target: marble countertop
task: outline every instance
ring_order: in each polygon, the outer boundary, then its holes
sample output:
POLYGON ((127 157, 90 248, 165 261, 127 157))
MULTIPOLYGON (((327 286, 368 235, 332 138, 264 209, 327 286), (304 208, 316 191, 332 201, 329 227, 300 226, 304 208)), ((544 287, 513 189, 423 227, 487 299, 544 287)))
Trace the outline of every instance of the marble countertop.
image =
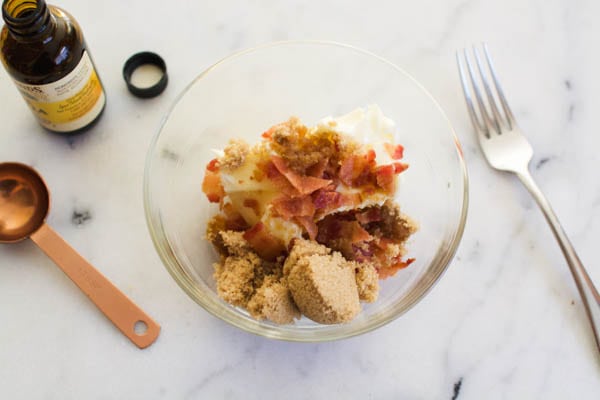
POLYGON ((600 10, 598 1, 449 0, 349 2, 345 1, 207 1, 107 0, 103 2, 64 0, 55 2, 73 14, 81 24, 107 91, 108 101, 104 116, 93 130, 72 140, 49 134, 37 125, 5 71, 0 71, 0 160, 30 163, 42 173, 52 191, 51 226, 162 325, 161 337, 150 348, 140 351, 121 335, 48 258, 29 241, 0 247, 0 399, 267 399, 355 398, 360 399, 600 399, 600 358, 581 302, 561 252, 536 205, 515 177, 491 170, 482 158, 469 123, 456 74, 454 50, 483 41, 488 42, 515 114, 534 147, 533 174, 548 197, 594 281, 600 284, 600 257, 596 254, 600 232, 600 187, 598 180, 600 138, 594 108, 600 101, 600 27, 596 20, 600 10), (427 87, 446 111, 464 147, 470 178, 470 210, 464 237, 454 261, 432 292, 407 314, 378 330, 352 339, 319 344, 298 344, 269 340, 242 332, 208 314, 181 291, 162 265, 151 243, 143 215, 142 180, 145 153, 160 121, 179 92, 203 69, 233 51, 284 39, 329 39, 363 47, 403 67, 427 87), (171 82, 164 93, 156 99, 140 100, 128 94, 120 70, 131 53, 150 49, 165 57, 171 82))

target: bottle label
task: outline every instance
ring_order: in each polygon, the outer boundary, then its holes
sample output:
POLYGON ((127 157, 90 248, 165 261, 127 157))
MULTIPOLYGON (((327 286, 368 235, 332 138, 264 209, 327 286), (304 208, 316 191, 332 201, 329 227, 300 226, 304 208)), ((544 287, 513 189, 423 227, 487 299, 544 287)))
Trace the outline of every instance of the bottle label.
POLYGON ((76 68, 64 77, 53 83, 41 85, 31 85, 16 81, 14 82, 42 126, 54 131, 65 132, 73 131, 85 126, 95 119, 101 112, 106 101, 103 89, 88 53, 84 51, 82 58, 76 68))

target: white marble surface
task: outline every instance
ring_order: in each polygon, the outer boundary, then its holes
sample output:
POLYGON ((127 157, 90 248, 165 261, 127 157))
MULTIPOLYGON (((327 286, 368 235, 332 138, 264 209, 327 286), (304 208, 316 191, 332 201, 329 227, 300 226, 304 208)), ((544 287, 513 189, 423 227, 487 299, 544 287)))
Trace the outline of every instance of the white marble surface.
POLYGON ((487 41, 516 115, 535 149, 534 175, 549 198, 594 280, 600 284, 600 256, 596 253, 600 232, 599 137, 596 107, 600 100, 600 26, 596 22, 600 7, 597 1, 540 0, 358 1, 206 1, 108 0, 101 2, 65 0, 55 2, 75 15, 82 25, 108 94, 108 106, 101 121, 91 132, 70 141, 39 129, 4 70, 0 74, 0 159, 31 163, 44 174, 53 194, 49 223, 87 258, 162 324, 162 335, 153 346, 141 352, 107 322, 66 277, 30 242, 0 246, 0 399, 175 399, 266 398, 449 399, 600 399, 600 359, 581 303, 561 253, 535 204, 515 178, 489 169, 483 160, 472 134, 457 80, 453 51, 476 42, 487 41), (424 84, 446 110, 464 147, 471 180, 471 205, 465 235, 454 262, 431 294, 405 316, 374 332, 348 340, 319 344, 300 344, 272 341, 241 332, 206 313, 183 293, 166 272, 154 250, 144 221, 141 192, 144 155, 159 122, 179 91, 205 67, 235 50, 281 39, 330 39, 364 47, 405 68, 424 84), (165 93, 154 100, 138 100, 128 94, 121 76, 121 66, 130 54, 146 49, 158 52, 167 60, 171 81, 165 93))

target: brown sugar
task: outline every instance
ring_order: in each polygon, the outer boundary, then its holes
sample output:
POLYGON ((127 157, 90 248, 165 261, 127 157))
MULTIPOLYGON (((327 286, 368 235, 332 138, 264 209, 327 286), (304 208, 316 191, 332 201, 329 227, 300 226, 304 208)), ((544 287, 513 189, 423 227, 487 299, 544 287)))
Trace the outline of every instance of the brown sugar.
POLYGON ((245 158, 249 151, 249 146, 245 141, 232 139, 224 149, 224 155, 218 159, 219 168, 226 170, 232 170, 237 168, 244 163, 245 158))
POLYGON ((275 279, 269 275, 263 282, 254 295, 248 303, 247 308, 251 315, 258 320, 268 319, 278 324, 289 324, 294 322, 294 319, 298 319, 301 315, 292 297, 289 289, 286 283, 275 279))
POLYGON ((317 254, 300 257, 295 265, 291 266, 287 280, 293 298, 300 311, 306 316, 316 322, 324 324, 333 324, 347 322, 353 319, 361 310, 354 268, 354 263, 346 261, 340 253, 335 252, 327 255, 317 254))
POLYGON ((292 324, 295 318, 299 318, 300 314, 292 298, 288 286, 282 278, 282 266, 280 262, 270 262, 263 260, 252 251, 248 243, 243 237, 242 232, 230 231, 222 231, 207 234, 221 253, 221 261, 214 265, 214 275, 217 285, 217 293, 225 301, 235 306, 246 308, 255 319, 268 319, 279 324, 292 324))
POLYGON ((217 285, 217 293, 222 299, 235 306, 246 307, 255 290, 254 283, 255 270, 260 266, 261 260, 254 252, 249 252, 243 256, 230 256, 224 257, 222 261, 214 265, 215 269, 214 275, 217 285))
POLYGON ((292 268, 303 258, 313 255, 330 255, 332 250, 316 242, 302 239, 298 239, 293 242, 293 246, 283 265, 283 274, 286 278, 291 271, 292 268))
POLYGON ((366 302, 371 303, 377 300, 379 292, 379 277, 376 269, 371 263, 355 263, 356 281, 358 291, 359 299, 366 302))

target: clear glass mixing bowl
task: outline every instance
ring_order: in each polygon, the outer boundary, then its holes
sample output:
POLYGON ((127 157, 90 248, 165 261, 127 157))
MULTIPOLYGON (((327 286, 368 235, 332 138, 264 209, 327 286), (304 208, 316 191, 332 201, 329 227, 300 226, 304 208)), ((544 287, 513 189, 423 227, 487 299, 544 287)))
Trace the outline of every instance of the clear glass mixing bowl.
POLYGON ((448 266, 459 244, 466 220, 468 197, 466 170, 458 140, 441 108, 424 88, 403 70, 381 58, 351 46, 327 42, 284 42, 264 46, 237 53, 219 62, 200 74, 180 95, 165 118, 149 149, 144 175, 144 198, 146 218, 154 245, 170 274, 190 297, 212 314, 244 330, 271 338, 298 341, 325 341, 357 335, 379 327, 401 315, 422 299, 448 266), (242 138, 254 144, 266 128, 296 115, 308 126, 327 115, 338 115, 375 103, 399 126, 398 140, 405 148, 405 160, 411 167, 403 174, 396 199, 404 212, 419 222, 420 229, 408 243, 409 257, 417 258, 414 264, 382 282, 379 300, 372 304, 364 304, 362 313, 349 324, 321 325, 304 318, 291 325, 280 326, 266 321, 257 321, 243 310, 225 303, 216 294, 212 264, 218 257, 204 237, 207 221, 216 211, 216 206, 208 202, 201 190, 205 164, 216 155, 210 149, 220 149, 232 138, 242 138))

